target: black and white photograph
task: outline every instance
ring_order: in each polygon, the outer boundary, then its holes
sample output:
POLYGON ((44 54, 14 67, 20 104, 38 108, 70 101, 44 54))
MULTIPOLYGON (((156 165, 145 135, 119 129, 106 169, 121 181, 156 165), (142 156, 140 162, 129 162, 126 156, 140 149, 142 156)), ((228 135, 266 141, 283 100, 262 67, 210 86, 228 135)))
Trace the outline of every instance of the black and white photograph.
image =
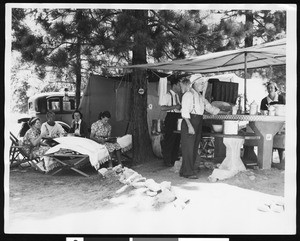
POLYGON ((98 240, 97 235, 124 235, 132 241, 189 241, 204 240, 200 238, 179 238, 185 235, 296 235, 297 127, 296 123, 297 57, 297 4, 128 4, 100 3, 6 3, 5 8, 4 119, 4 234, 68 234, 69 240, 98 240), (152 238, 132 237, 136 235, 172 235, 172 237, 152 238), (84 235, 95 235, 89 239, 84 235))

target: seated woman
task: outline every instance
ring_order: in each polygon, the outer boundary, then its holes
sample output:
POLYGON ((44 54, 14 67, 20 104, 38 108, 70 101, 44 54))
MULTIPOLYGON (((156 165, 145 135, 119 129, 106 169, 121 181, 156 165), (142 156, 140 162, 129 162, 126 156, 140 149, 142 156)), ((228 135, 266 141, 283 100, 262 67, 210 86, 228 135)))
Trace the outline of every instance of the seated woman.
POLYGON ((87 124, 82 119, 83 115, 82 114, 79 110, 75 110, 72 115, 73 121, 72 119, 71 127, 69 131, 69 133, 74 133, 75 136, 83 137, 87 138, 88 136, 88 131, 87 124))
MULTIPOLYGON (((90 138, 95 141, 101 144, 104 144, 108 150, 110 154, 114 152, 116 153, 116 156, 119 164, 123 164, 121 162, 121 147, 117 142, 111 143, 112 142, 107 142, 109 137, 111 136, 111 132, 112 128, 110 124, 108 122, 111 117, 111 115, 109 111, 100 112, 100 113, 98 117, 98 121, 92 124, 90 138)), ((112 160, 110 159, 109 163, 109 167, 112 167, 112 160)))
POLYGON ((285 104, 285 99, 283 95, 278 94, 278 88, 276 83, 271 81, 267 84, 267 86, 268 96, 262 99, 260 107, 261 112, 266 111, 268 110, 268 106, 270 105, 279 104, 285 104))
POLYGON ((41 127, 41 131, 42 133, 46 133, 46 136, 44 137, 52 138, 56 138, 62 136, 64 136, 66 133, 61 125, 55 122, 55 113, 51 111, 48 111, 46 114, 46 116, 47 122, 43 123, 41 127))
MULTIPOLYGON (((33 158, 38 157, 42 157, 47 150, 51 148, 48 146, 43 145, 42 140, 46 135, 46 133, 41 133, 41 124, 40 119, 36 117, 32 117, 28 122, 30 128, 25 134, 23 138, 23 143, 22 145, 24 150, 27 154, 27 155, 32 157, 33 158)), ((44 167, 43 163, 42 161, 37 164, 39 168, 43 171, 47 171, 44 167)), ((44 161, 50 158, 45 156, 44 161)))

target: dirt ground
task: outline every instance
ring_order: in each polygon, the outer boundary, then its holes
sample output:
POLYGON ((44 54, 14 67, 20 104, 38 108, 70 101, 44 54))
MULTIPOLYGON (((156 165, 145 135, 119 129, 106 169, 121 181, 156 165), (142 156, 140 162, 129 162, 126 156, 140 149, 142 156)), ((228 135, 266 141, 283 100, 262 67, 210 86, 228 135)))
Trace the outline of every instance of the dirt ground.
MULTIPOLYGON (((49 218, 53 218, 60 215, 91 211, 98 211, 102 209, 108 209, 116 205, 111 200, 121 195, 115 192, 124 185, 114 178, 103 178, 91 167, 87 167, 83 170, 91 175, 87 178, 69 170, 64 171, 57 175, 53 176, 40 173, 29 167, 19 168, 10 170, 9 183, 9 214, 11 224, 18 220, 49 218)), ((269 170, 258 170, 248 169, 227 180, 221 181, 217 183, 222 183, 277 196, 284 196, 284 171, 273 168, 269 170)), ((172 168, 164 167, 161 159, 154 159, 151 162, 133 167, 130 167, 139 173, 144 177, 153 179, 158 183, 165 181, 170 181, 172 186, 182 186, 192 182, 195 184, 205 183, 210 184, 207 177, 211 174, 212 170, 205 168, 201 169, 199 173, 199 179, 192 180, 180 177, 172 168)), ((126 197, 126 202, 132 202, 134 193, 126 197)), ((131 187, 124 192, 129 193, 131 187)), ((188 190, 191 192, 197 192, 197 190, 188 190)), ((145 202, 148 197, 145 195, 145 202)))

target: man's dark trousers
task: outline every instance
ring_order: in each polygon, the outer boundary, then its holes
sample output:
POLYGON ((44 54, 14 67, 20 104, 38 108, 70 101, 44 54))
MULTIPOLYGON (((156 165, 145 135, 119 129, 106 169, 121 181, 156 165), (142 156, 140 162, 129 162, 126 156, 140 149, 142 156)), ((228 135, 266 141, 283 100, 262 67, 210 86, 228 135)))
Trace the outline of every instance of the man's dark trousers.
POLYGON ((167 112, 167 114, 164 122, 165 128, 165 132, 162 151, 164 162, 165 165, 169 166, 173 166, 175 162, 178 157, 179 148, 180 144, 180 134, 176 133, 173 132, 178 129, 177 128, 177 123, 179 118, 181 118, 181 113, 171 112, 167 112))

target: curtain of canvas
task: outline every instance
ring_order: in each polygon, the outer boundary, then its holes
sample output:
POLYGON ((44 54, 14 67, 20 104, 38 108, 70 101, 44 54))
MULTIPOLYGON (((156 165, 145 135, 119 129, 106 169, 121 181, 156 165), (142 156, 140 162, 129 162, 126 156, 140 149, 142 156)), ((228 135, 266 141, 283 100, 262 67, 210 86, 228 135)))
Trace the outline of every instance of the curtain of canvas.
POLYGON ((129 121, 130 119, 130 87, 129 85, 125 85, 125 86, 120 87, 117 89, 116 90, 116 121, 122 121, 124 120, 129 121))
POLYGON ((230 103, 235 104, 238 96, 238 83, 227 82, 223 82, 219 81, 217 82, 213 82, 212 89, 212 100, 215 101, 222 101, 230 103))

